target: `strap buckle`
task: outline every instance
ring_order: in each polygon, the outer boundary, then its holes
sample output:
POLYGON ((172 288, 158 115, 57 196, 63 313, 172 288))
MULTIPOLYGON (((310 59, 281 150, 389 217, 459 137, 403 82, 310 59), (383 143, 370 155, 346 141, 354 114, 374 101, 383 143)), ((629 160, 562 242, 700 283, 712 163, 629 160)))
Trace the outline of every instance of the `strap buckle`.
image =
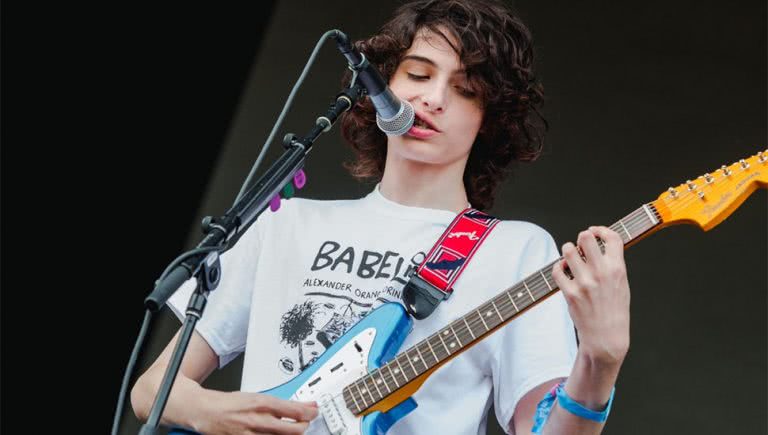
POLYGON ((441 301, 446 300, 450 297, 451 292, 444 292, 429 282, 421 278, 418 274, 414 272, 405 286, 403 292, 403 299, 407 312, 420 321, 430 315, 441 301))

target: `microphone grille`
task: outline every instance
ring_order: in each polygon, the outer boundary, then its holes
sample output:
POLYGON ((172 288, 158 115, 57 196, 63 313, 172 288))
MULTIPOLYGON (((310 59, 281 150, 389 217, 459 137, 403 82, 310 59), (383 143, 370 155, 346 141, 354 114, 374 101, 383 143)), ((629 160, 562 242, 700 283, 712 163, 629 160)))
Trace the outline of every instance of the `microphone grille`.
POLYGON ((415 117, 414 109, 410 103, 406 101, 401 101, 401 107, 397 114, 391 118, 386 120, 381 118, 377 112, 376 119, 377 125, 386 135, 403 135, 412 127, 415 117))

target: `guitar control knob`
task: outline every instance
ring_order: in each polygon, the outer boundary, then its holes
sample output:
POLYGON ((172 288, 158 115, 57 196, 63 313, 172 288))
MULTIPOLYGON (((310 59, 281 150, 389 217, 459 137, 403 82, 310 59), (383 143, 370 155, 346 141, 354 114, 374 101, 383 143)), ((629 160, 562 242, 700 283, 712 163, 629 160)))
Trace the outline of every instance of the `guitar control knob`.
POLYGON ((280 207, 281 203, 281 199, 278 193, 270 200, 269 205, 272 212, 276 212, 280 207))

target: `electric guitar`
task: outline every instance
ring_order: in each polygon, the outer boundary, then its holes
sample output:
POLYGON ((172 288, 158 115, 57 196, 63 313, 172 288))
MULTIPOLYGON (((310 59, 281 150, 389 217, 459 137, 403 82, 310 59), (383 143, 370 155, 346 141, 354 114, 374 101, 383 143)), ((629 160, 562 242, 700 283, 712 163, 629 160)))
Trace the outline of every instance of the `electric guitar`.
MULTIPOLYGON (((384 304, 362 319, 335 342, 310 366, 289 382, 262 392, 286 400, 317 401, 320 415, 311 423, 307 433, 342 435, 370 435, 386 433, 390 426, 418 406, 411 396, 434 371, 558 290, 551 276, 552 262, 408 349, 397 352, 410 331, 412 322, 402 305, 395 303, 384 304)), ((678 224, 696 224, 706 232, 725 220, 755 189, 768 186, 768 149, 756 155, 668 189, 654 201, 643 205, 610 227, 621 236, 626 248, 666 226, 678 224)), ((190 433, 180 429, 170 433, 190 433)))

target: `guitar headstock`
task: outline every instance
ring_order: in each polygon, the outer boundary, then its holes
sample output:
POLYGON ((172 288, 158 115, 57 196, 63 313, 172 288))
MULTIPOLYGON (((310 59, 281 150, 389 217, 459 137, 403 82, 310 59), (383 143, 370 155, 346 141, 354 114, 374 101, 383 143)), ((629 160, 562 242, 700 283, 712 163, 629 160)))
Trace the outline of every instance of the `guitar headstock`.
POLYGON ((740 160, 730 165, 725 165, 713 172, 706 174, 675 187, 671 187, 652 203, 661 217, 664 226, 673 224, 686 223, 699 225, 704 231, 710 230, 725 219, 753 192, 760 187, 766 187, 768 183, 768 150, 759 153, 749 158, 740 160))

